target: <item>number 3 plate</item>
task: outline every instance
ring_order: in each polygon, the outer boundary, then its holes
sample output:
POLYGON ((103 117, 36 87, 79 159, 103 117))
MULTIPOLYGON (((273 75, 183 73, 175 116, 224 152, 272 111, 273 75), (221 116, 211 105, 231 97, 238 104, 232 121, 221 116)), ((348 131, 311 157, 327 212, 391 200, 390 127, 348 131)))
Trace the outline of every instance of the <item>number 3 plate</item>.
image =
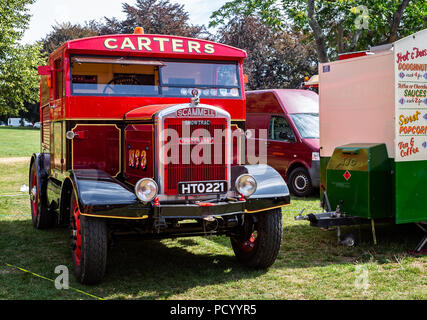
POLYGON ((182 182, 178 183, 178 191, 179 195, 186 195, 209 194, 218 194, 227 192, 227 181, 205 181, 201 182, 182 182))

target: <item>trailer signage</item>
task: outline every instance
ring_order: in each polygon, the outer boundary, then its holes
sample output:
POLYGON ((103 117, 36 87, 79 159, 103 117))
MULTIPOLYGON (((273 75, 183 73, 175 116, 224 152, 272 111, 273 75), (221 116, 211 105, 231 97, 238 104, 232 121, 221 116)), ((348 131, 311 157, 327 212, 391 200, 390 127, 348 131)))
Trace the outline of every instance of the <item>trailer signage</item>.
POLYGON ((422 147, 426 139, 427 135, 427 127, 423 115, 427 114, 427 49, 420 46, 427 43, 426 35, 420 33, 417 38, 412 37, 408 37, 394 43, 395 65, 395 139, 395 161, 414 161, 427 160, 427 149, 422 147))

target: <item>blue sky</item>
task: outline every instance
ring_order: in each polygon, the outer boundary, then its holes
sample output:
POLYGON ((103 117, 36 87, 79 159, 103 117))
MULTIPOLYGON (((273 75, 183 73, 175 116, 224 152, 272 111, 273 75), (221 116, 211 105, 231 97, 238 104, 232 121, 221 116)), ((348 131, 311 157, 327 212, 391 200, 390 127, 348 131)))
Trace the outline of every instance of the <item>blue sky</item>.
MULTIPOLYGON (((78 23, 94 19, 98 20, 104 17, 111 17, 124 18, 122 11, 122 3, 126 2, 132 5, 137 1, 133 0, 41 0, 37 0, 34 4, 28 7, 32 16, 28 30, 26 31, 22 40, 23 43, 32 43, 45 37, 52 29, 53 24, 65 22, 78 23)), ((228 0, 171 0, 169 2, 183 4, 190 17, 191 24, 203 24, 207 25, 210 16, 212 12, 220 8, 228 0)))

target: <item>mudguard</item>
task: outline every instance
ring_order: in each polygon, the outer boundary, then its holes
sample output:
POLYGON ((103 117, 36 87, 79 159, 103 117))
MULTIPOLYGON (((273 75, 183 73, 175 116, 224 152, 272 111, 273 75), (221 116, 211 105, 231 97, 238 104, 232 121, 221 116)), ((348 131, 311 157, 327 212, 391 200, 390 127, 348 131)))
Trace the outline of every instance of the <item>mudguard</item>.
POLYGON ((150 208, 142 204, 135 195, 134 191, 119 181, 103 171, 94 169, 83 169, 81 170, 75 170, 70 172, 68 177, 71 181, 78 200, 79 208, 82 215, 106 216, 112 218, 140 218, 150 213, 150 208))
MULTIPOLYGON (((30 162, 29 171, 29 180, 28 185, 31 186, 31 168, 34 163, 36 167, 39 188, 40 196, 41 201, 46 201, 47 197, 47 188, 48 176, 50 165, 50 155, 41 153, 34 153, 31 158, 30 162)), ((29 193, 31 193, 30 186, 29 188, 29 193)))
POLYGON ((259 165, 245 165, 232 168, 232 180, 233 186, 238 176, 245 173, 250 174, 257 180, 257 191, 247 199, 245 212, 257 212, 272 209, 286 205, 290 203, 290 194, 286 183, 280 174, 273 168, 264 164, 259 165))

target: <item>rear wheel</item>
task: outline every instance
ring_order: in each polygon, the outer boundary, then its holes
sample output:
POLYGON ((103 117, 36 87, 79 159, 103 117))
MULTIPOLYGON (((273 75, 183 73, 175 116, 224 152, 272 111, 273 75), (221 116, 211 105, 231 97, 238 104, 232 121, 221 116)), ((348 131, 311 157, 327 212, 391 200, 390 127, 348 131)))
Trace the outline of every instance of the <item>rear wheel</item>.
POLYGON ((293 194, 300 197, 305 197, 311 195, 313 191, 312 182, 309 174, 305 168, 300 167, 295 169, 289 174, 288 183, 288 185, 292 194, 293 194))
POLYGON ((79 282, 85 284, 95 284, 101 282, 105 274, 107 259, 107 227, 105 221, 99 218, 92 218, 81 215, 77 200, 73 193, 71 197, 70 210, 70 220, 72 244, 72 255, 75 274, 79 282))
POLYGON ((40 184, 39 174, 35 162, 31 165, 29 186, 30 200, 31 213, 33 226, 37 229, 44 229, 52 227, 54 224, 54 216, 50 213, 48 209, 46 195, 44 194, 42 186, 40 184))
POLYGON ((257 268, 267 268, 271 266, 276 259, 279 252, 282 239, 282 219, 281 208, 258 213, 255 217, 255 219, 251 219, 251 217, 246 217, 244 225, 239 236, 231 237, 231 243, 237 259, 246 266, 257 268))

